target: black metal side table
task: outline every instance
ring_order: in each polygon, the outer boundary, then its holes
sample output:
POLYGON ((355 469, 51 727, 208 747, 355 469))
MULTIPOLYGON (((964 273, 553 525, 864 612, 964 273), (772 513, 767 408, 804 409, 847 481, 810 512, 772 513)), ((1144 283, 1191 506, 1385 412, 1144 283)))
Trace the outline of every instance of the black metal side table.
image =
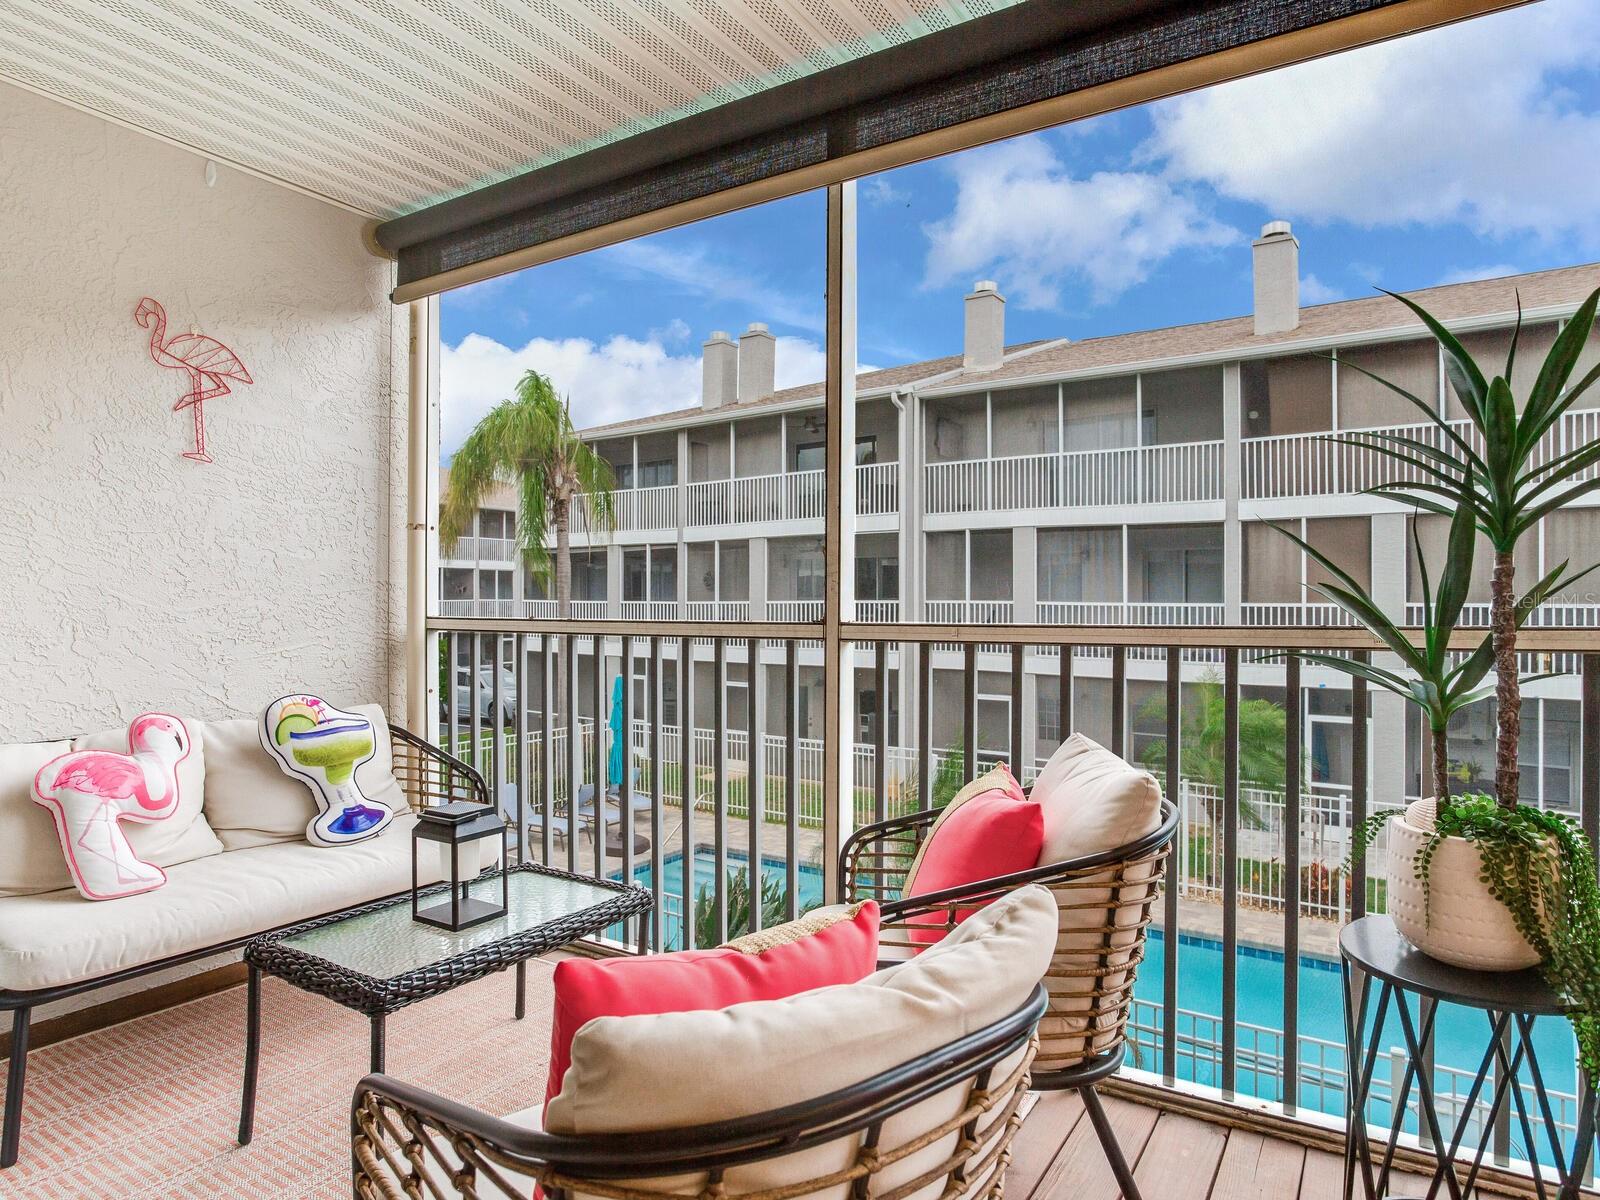
POLYGON ((1556 1181, 1553 1194, 1538 1171, 1534 1177, 1540 1199, 1576 1200, 1595 1138, 1596 1094, 1592 1081, 1583 1080, 1576 1134, 1570 1159, 1565 1155, 1533 1039, 1534 1017, 1564 1015, 1568 1008, 1534 971, 1497 973, 1462 970, 1426 956, 1404 939, 1388 916, 1369 916, 1348 924, 1340 933, 1347 1052, 1345 1197, 1386 1200, 1395 1154, 1415 1089, 1419 1132, 1437 1164, 1427 1195, 1459 1200, 1471 1193, 1499 1123, 1515 1119, 1531 1160, 1540 1154, 1533 1123, 1542 1122, 1556 1181), (1486 1014, 1487 1045, 1458 1119, 1447 1136, 1441 1123, 1430 1071, 1426 1067, 1438 1007, 1441 1001, 1478 1009, 1486 1014), (1408 1061, 1392 1103, 1394 1118, 1380 1153, 1375 1153, 1365 1114, 1391 1008, 1398 1019, 1408 1061), (1479 1096, 1489 1085, 1491 1070, 1495 1078, 1479 1138, 1468 1144, 1479 1096), (1523 1086, 1513 1086, 1525 1068, 1534 1111, 1523 1086), (1458 1155, 1467 1154, 1465 1176, 1458 1173, 1458 1155))

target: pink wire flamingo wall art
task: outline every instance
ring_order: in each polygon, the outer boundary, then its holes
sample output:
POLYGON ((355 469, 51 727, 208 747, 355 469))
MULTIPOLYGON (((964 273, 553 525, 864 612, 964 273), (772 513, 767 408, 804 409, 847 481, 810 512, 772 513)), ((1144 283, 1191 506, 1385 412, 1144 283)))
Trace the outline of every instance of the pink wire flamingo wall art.
POLYGON ((139 301, 134 317, 137 324, 151 331, 149 350, 152 360, 161 366, 186 371, 189 387, 173 406, 173 411, 192 410, 195 448, 184 452, 183 457, 202 463, 214 462, 207 452, 203 408, 205 401, 230 394, 229 380, 251 385, 253 380, 243 363, 231 349, 216 339, 197 333, 178 334, 166 340, 167 315, 162 305, 148 296, 139 301))

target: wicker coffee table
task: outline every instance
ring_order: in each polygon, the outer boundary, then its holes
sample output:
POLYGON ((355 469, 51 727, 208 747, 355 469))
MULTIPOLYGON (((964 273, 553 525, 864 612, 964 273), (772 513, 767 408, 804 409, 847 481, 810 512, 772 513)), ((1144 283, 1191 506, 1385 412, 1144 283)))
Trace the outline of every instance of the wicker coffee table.
MULTIPOLYGON (((243 953, 248 968, 246 1053, 238 1142, 247 1145, 252 1136, 260 1041, 260 975, 272 974, 306 991, 325 996, 370 1018, 370 1071, 384 1071, 386 1015, 401 1008, 510 967, 516 968, 515 1017, 521 1020, 525 1012, 525 962, 649 910, 653 901, 644 887, 581 876, 531 863, 509 868, 507 915, 453 933, 413 921, 410 893, 324 916, 252 939, 243 953)), ((471 894, 499 903, 501 887, 498 871, 468 884, 471 894)), ((425 889, 424 896, 446 892, 448 883, 425 889)))

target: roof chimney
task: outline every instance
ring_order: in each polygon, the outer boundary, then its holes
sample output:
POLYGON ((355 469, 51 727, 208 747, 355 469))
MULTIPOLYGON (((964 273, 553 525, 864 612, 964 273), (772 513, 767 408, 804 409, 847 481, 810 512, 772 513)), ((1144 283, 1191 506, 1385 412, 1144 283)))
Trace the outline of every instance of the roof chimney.
POLYGON ((714 331, 703 347, 703 375, 702 404, 705 409, 714 409, 735 402, 738 372, 738 349, 726 331, 714 331))
POLYGON ((1294 330, 1299 324, 1299 298, 1298 243, 1287 221, 1272 221, 1264 225, 1260 237, 1252 243, 1254 295, 1254 331, 1257 336, 1294 330))
POLYGON ((965 320, 963 365, 970 368, 989 369, 999 366, 1003 358, 1005 301, 995 281, 981 280, 975 282, 972 293, 965 297, 965 320))
POLYGON ((775 338, 764 323, 755 322, 740 336, 738 351, 738 401, 742 403, 762 399, 773 394, 775 390, 775 338))

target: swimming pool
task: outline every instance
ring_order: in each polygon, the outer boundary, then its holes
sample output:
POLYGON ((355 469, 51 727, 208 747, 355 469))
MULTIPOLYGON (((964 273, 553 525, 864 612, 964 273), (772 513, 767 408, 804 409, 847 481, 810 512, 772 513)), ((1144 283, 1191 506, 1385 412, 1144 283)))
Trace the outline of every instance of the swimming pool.
MULTIPOLYGON (((1236 1089, 1240 1094, 1281 1101, 1281 1083, 1284 956, 1271 949, 1240 945, 1236 959, 1237 1054, 1236 1089)), ((1300 1105, 1337 1116, 1343 1113, 1345 1073, 1341 974, 1337 962, 1302 954, 1298 967, 1300 1105)), ((1223 946, 1215 939, 1181 933, 1178 939, 1177 1078, 1209 1086, 1220 1086, 1223 946)), ((1441 1093, 1441 1114, 1449 1114, 1451 1094, 1463 1099, 1486 1045, 1488 1023, 1481 1012, 1447 1004, 1440 1009, 1435 1030, 1436 1087, 1441 1093)), ((1157 1073, 1162 1067, 1162 989, 1167 940, 1162 930, 1153 928, 1136 984, 1130 1065, 1157 1073)), ((1550 1091, 1571 1096, 1576 1092, 1575 1045, 1568 1025, 1560 1019, 1540 1018, 1535 1025, 1535 1044, 1550 1091)), ((663 859, 665 931, 669 948, 681 945, 683 862, 679 852, 663 859)), ((818 866, 802 863, 797 872, 800 909, 822 901, 824 879, 818 866)), ((713 887, 716 860, 709 847, 698 847, 695 856, 695 890, 713 887)), ((1387 1125, 1391 1078, 1380 1063, 1371 1119, 1387 1125)), ((1403 1065, 1402 1040, 1398 1019, 1391 1013, 1385 1025, 1386 1043, 1403 1065)), ((1557 1124, 1570 1128, 1576 1124, 1575 1101, 1562 1100, 1553 1114, 1557 1124)), ((785 861, 765 856, 762 873, 768 879, 785 879, 785 861)), ((635 880, 648 887, 653 880, 649 862, 636 867, 635 880)), ((745 870, 746 855, 729 851, 729 870, 745 870)), ((1521 1155, 1523 1136, 1513 1127, 1512 1151, 1521 1155)), ((1544 1139, 1542 1121, 1532 1112, 1536 1140, 1544 1139)))

